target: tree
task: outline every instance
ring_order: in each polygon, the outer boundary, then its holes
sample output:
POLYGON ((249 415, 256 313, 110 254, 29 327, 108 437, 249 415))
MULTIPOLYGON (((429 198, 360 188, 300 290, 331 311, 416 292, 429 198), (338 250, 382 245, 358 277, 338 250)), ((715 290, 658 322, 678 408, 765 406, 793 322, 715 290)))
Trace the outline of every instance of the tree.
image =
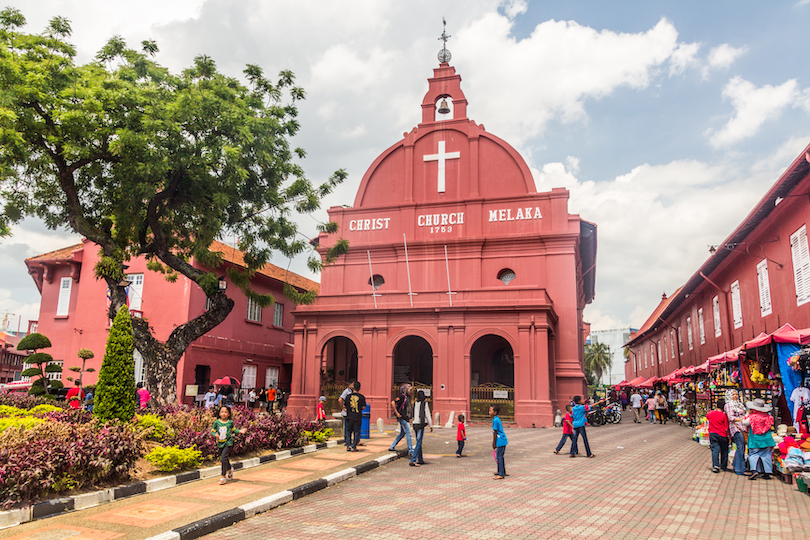
MULTIPOLYGON (((79 373, 79 376, 77 380, 80 384, 83 383, 83 374, 86 372, 90 373, 96 370, 93 368, 85 368, 86 360, 94 358, 94 354, 92 350, 85 348, 83 348, 76 352, 78 357, 83 361, 81 367, 77 366, 72 366, 68 368, 71 372, 79 373)), ((67 380, 73 380, 72 377, 67 377, 67 380)))
MULTIPOLYGON (((126 304, 124 263, 134 256, 146 256, 149 268, 173 282, 181 273, 203 289, 212 308, 190 321, 179 323, 164 343, 154 337, 146 319, 132 321, 136 346, 145 359, 148 385, 158 403, 176 402, 176 366, 189 344, 225 320, 235 304, 218 286, 218 277, 223 273, 254 302, 265 308, 274 298, 252 291, 249 279, 266 264, 274 251, 290 258, 311 247, 298 233, 293 213, 312 213, 346 174, 340 169, 316 189, 296 162, 306 153, 289 145, 298 128, 296 101, 305 97, 290 71, 282 71, 273 83, 258 66, 248 65, 243 74, 248 86, 218 72, 212 58, 198 55, 190 68, 174 75, 151 59, 159 51, 153 41, 142 41, 142 51, 133 50, 119 37, 112 37, 90 64, 74 64, 75 49, 66 41, 72 30, 67 19, 55 17, 41 36, 21 32, 26 20, 18 10, 8 8, 0 13, 0 197, 4 203, 0 224, 14 223, 26 216, 39 216, 51 229, 64 224, 101 247, 95 276, 107 282, 110 296, 109 318, 126 304), (213 239, 227 235, 237 236, 245 267, 217 271, 223 264, 222 254, 209 251, 213 239)), ((341 239, 321 257, 310 256, 310 268, 315 270, 347 251, 349 243, 341 239)), ((287 283, 283 293, 297 303, 313 303, 316 292, 301 293, 287 283)), ((337 232, 334 222, 320 225, 320 231, 337 232)))
POLYGON ((47 373, 62 373, 62 367, 57 364, 53 363, 54 359, 49 353, 37 352, 39 349, 50 348, 52 345, 49 339, 41 333, 32 333, 21 339, 17 346, 17 349, 27 351, 32 349, 35 353, 26 358, 26 363, 37 366, 35 367, 30 367, 22 371, 21 375, 25 377, 39 377, 32 384, 28 392, 29 395, 44 396, 49 394, 49 389, 56 389, 64 387, 61 381, 52 381, 47 378, 47 373))
POLYGON ((609 346, 603 343, 585 344, 585 359, 584 363, 586 372, 592 372, 597 381, 601 380, 603 373, 611 367, 612 363, 612 358, 609 346))
POLYGON ((93 414, 102 420, 118 419, 125 422, 131 420, 135 413, 135 398, 136 387, 134 378, 133 341, 133 330, 130 314, 126 306, 121 306, 111 326, 95 392, 93 414))

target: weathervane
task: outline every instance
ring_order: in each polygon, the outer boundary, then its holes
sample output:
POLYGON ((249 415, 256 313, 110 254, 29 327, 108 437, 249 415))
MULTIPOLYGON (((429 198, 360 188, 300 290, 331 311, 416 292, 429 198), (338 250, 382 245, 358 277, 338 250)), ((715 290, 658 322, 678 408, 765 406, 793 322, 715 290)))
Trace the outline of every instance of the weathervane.
POLYGON ((442 63, 447 63, 451 60, 452 56, 451 51, 447 50, 446 46, 447 40, 452 36, 446 35, 446 22, 443 17, 443 32, 439 39, 441 41, 443 41, 443 46, 438 55, 438 60, 442 63))

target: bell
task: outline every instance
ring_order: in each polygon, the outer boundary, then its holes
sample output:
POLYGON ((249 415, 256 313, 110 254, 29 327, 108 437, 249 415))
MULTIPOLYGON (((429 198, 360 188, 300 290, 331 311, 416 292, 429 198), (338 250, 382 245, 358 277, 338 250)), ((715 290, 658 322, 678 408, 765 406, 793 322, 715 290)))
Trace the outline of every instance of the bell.
POLYGON ((438 109, 438 113, 442 114, 446 114, 450 113, 450 109, 447 103, 446 99, 442 99, 438 109))

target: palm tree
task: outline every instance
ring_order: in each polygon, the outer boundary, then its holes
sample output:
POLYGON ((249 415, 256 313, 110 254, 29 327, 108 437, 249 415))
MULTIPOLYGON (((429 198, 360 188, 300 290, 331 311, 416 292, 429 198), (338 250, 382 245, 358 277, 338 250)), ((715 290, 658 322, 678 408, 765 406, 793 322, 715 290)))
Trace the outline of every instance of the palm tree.
POLYGON ((601 380, 603 373, 611 368, 612 362, 612 356, 608 344, 598 343, 585 344, 584 357, 585 370, 594 374, 598 380, 601 380))

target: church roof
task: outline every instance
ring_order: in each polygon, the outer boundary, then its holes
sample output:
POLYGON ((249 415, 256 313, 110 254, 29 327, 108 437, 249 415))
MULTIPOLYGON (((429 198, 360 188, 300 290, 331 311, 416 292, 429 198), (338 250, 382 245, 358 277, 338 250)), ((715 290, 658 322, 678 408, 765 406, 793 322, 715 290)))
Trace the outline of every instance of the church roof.
POLYGON ((83 249, 84 244, 81 243, 73 245, 25 259, 26 262, 42 261, 49 260, 69 260, 73 252, 83 249))

